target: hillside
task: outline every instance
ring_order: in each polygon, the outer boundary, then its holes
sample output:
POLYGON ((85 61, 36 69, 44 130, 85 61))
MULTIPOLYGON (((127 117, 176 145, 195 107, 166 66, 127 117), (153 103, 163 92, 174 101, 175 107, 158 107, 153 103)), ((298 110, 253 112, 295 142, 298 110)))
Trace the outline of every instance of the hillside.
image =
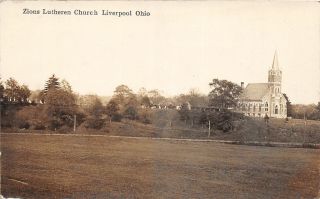
MULTIPOLYGON (((263 119, 246 117, 243 119, 235 122, 235 128, 231 131, 226 133, 215 129, 211 129, 211 135, 209 139, 228 140, 236 141, 283 142, 312 143, 320 143, 320 121, 306 120, 306 124, 304 120, 293 119, 286 121, 283 119, 279 119, 271 118, 268 125, 265 123, 263 119)), ((173 138, 183 138, 208 139, 208 130, 206 125, 200 125, 194 122, 194 126, 191 121, 181 121, 179 114, 176 110, 165 110, 153 109, 150 116, 151 124, 144 124, 139 121, 135 121, 124 119, 120 122, 106 122, 103 128, 99 130, 88 129, 82 126, 78 127, 76 132, 72 132, 70 129, 66 131, 44 131, 47 133, 66 133, 89 134, 99 134, 112 135, 127 136, 173 138)), ((19 129, 1 129, 5 132, 33 132, 42 133, 43 131, 19 129)))
MULTIPOLYGON (((209 139, 240 141, 259 141, 264 142, 268 141, 279 142, 320 143, 320 121, 316 121, 308 120, 308 121, 292 119, 287 122, 283 119, 279 119, 271 118, 268 125, 264 121, 263 119, 247 117, 240 121, 237 121, 236 128, 232 131, 226 133, 215 129, 211 129, 211 135, 209 139)), ((79 127, 75 133, 79 134, 100 134, 126 136, 151 137, 184 138, 208 139, 208 130, 206 126, 192 125, 190 121, 186 122, 180 120, 179 113, 175 110, 159 110, 152 110, 151 119, 151 124, 144 124, 140 122, 124 119, 120 122, 106 122, 105 126, 102 129, 98 130, 87 129, 83 127, 79 127)), ((18 130, 20 132, 36 132, 33 130, 18 130)), ((5 130, 7 131, 16 132, 17 130, 5 130)), ((59 132, 62 133, 73 133, 75 132, 59 132)))

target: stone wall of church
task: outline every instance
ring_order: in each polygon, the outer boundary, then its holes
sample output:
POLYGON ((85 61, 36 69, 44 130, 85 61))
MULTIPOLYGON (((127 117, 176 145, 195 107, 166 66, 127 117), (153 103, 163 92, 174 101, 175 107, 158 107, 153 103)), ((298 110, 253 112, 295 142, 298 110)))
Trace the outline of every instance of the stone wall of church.
POLYGON ((273 98, 271 101, 271 110, 270 115, 271 117, 280 118, 285 118, 287 117, 287 113, 286 100, 282 97, 278 98, 273 98))
POLYGON ((280 99, 282 100, 277 100, 271 101, 273 100, 253 101, 242 101, 238 103, 237 111, 243 113, 247 116, 254 117, 265 117, 266 114, 270 117, 281 118, 286 118, 287 116, 287 111, 286 104, 285 100, 280 99))
POLYGON ((244 115, 252 117, 264 117, 266 113, 267 115, 269 112, 269 103, 264 103, 261 101, 241 101, 238 105, 237 111, 244 113, 244 115))

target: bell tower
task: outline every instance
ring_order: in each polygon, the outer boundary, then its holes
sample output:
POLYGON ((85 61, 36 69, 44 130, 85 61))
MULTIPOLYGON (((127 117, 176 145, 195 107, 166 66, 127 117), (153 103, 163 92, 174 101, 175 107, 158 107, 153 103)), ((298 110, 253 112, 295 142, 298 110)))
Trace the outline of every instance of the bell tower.
POLYGON ((272 67, 269 71, 268 74, 268 79, 269 87, 271 90, 272 95, 273 97, 280 96, 281 94, 281 86, 282 76, 282 72, 279 67, 278 60, 278 58, 277 51, 275 51, 272 67))

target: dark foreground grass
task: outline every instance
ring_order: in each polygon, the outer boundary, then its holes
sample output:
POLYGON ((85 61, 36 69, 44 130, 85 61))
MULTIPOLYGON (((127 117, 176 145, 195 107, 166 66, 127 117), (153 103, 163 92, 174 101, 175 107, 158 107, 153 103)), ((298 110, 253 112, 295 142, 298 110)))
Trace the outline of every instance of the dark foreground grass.
POLYGON ((117 138, 82 136, 64 136, 2 134, 1 139, 1 184, 2 194, 6 197, 39 198, 317 198, 319 191, 319 178, 320 150, 230 145, 211 143, 179 141, 117 138))

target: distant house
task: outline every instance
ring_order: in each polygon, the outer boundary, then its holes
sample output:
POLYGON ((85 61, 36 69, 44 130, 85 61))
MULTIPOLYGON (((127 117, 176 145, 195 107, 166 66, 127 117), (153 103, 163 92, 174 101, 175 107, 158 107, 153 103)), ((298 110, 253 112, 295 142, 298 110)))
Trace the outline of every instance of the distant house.
POLYGON ((268 117, 283 118, 287 118, 287 101, 282 92, 281 87, 282 76, 282 72, 279 67, 278 62, 277 52, 275 52, 272 67, 268 73, 268 83, 250 83, 244 88, 244 83, 241 81, 241 85, 244 89, 243 88, 243 92, 240 97, 239 103, 237 109, 238 111, 243 113, 248 116, 257 117, 264 117, 266 114, 268 117))

